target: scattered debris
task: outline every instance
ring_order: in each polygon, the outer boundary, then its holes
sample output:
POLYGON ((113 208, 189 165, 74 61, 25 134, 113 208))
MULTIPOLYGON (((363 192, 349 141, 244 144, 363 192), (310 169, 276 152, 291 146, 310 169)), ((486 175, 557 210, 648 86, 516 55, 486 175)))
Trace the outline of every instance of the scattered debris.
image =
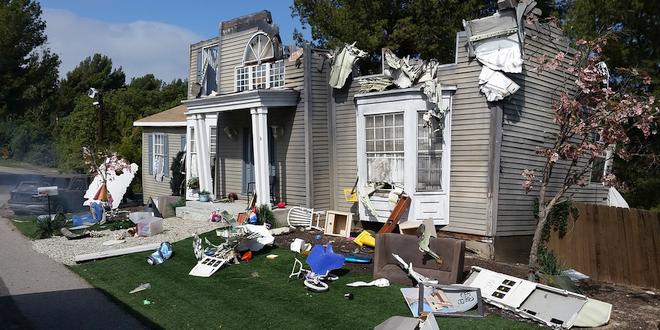
POLYGON ((346 237, 350 237, 351 228, 352 224, 352 213, 348 212, 330 211, 326 211, 325 229, 324 233, 328 235, 346 237))
POLYGON ((353 242, 359 246, 361 247, 364 245, 371 247, 375 247, 375 238, 367 231, 363 230, 354 240, 353 242))
POLYGON ((286 234, 290 232, 291 230, 291 228, 287 227, 278 227, 280 228, 276 228, 270 229, 271 236, 272 235, 274 236, 286 234))
POLYGON ((386 287, 390 286, 390 281, 384 278, 380 278, 370 282, 358 281, 346 284, 347 286, 354 287, 362 287, 371 286, 382 287, 386 287))
POLYGON ((439 267, 442 266, 443 261, 441 257, 431 250, 429 246, 431 237, 437 238, 437 234, 433 220, 427 219, 418 227, 417 231, 417 235, 419 238, 419 251, 426 253, 433 257, 437 262, 439 267))
POLYGON ((432 314, 428 313, 424 313, 418 318, 407 317, 399 316, 393 316, 389 318, 380 324, 375 327, 374 330, 439 330, 439 327, 435 318, 432 314))
POLYGON ((320 222, 321 212, 315 212, 314 209, 301 207, 292 207, 289 211, 287 215, 287 225, 291 228, 301 227, 307 230, 324 230, 319 226, 320 222))
POLYGON ((411 198, 407 195, 401 190, 401 192, 396 203, 396 205, 385 223, 378 232, 378 234, 390 233, 393 232, 403 214, 409 209, 411 202, 411 198))
POLYGON ((612 305, 564 290, 558 289, 474 266, 464 285, 480 288, 484 301, 500 308, 511 310, 522 317, 529 318, 551 327, 570 329, 573 326, 587 326, 592 327, 606 325, 609 321, 612 305))
POLYGON ((109 240, 102 243, 105 246, 110 246, 119 244, 124 243, 125 243, 125 240, 121 240, 113 239, 114 240, 109 240))
POLYGON ((372 257, 364 254, 351 254, 345 256, 345 260, 346 262, 355 263, 362 263, 366 264, 372 262, 372 257))
POLYGON ((150 300, 146 299, 143 300, 143 305, 151 305, 152 303, 150 300))
POLYGON ((142 284, 130 291, 129 294, 132 294, 149 289, 151 288, 151 287, 150 283, 145 283, 143 284, 142 284))
POLYGON ((169 259, 170 259, 173 253, 173 248, 171 243, 167 242, 164 242, 160 244, 159 248, 148 257, 147 258, 147 263, 151 265, 156 265, 160 264, 169 259))
POLYGON ((325 247, 320 244, 314 245, 305 262, 310 266, 311 270, 304 269, 302 264, 296 256, 294 259, 294 264, 289 278, 295 277, 304 279, 304 285, 311 290, 318 292, 323 292, 328 290, 328 284, 324 281, 333 281, 339 278, 335 275, 330 273, 330 271, 341 268, 344 263, 344 256, 334 253, 330 242, 325 247))
POLYGON ((420 282, 418 288, 400 288, 405 301, 415 317, 424 313, 430 313, 436 316, 453 316, 484 317, 484 311, 479 288, 475 288, 456 285, 446 286, 436 284, 420 282), (476 313, 466 313, 475 308, 476 306, 476 313))
POLYGON ((374 278, 384 277, 392 282, 409 285, 421 281, 433 280, 437 283, 446 284, 460 283, 462 279, 465 254, 465 241, 448 238, 430 238, 429 250, 436 251, 442 261, 442 267, 426 253, 419 250, 419 239, 415 236, 389 233, 377 235, 373 273, 374 278), (423 269, 423 272, 417 272, 417 269, 423 269))
MULTIPOLYGON (((103 184, 104 180, 100 174, 97 175, 89 186, 87 191, 84 196, 86 200, 83 205, 88 206, 93 201, 104 200, 100 194, 106 193, 112 197, 105 197, 108 202, 111 209, 117 209, 128 187, 132 181, 136 173, 138 173, 138 165, 132 162, 129 169, 124 171, 119 175, 109 172, 108 173, 103 184)), ((109 158, 106 163, 110 160, 109 158)))
MULTIPOLYGON (((90 236, 90 233, 87 231, 84 232, 79 234, 75 234, 70 231, 70 229, 65 228, 61 228, 60 231, 63 236, 70 240, 80 239, 85 238, 90 236)), ((87 226, 84 227, 87 228, 87 226)))
POLYGON ((274 254, 270 254, 266 256, 266 259, 271 260, 273 260, 277 258, 279 256, 274 254))
POLYGON ((344 296, 345 299, 349 300, 353 300, 354 297, 352 293, 345 293, 344 296))
POLYGON ((418 272, 414 271, 412 263, 407 263, 396 254, 392 253, 392 256, 400 263, 402 268, 406 271, 407 271, 408 275, 412 278, 418 283, 424 282, 437 284, 438 282, 437 280, 433 280, 418 273, 418 272))
POLYGON ((361 58, 365 57, 369 54, 355 47, 355 42, 352 44, 347 44, 334 54, 331 58, 331 69, 329 81, 329 85, 333 88, 340 89, 344 86, 346 80, 353 69, 354 64, 361 58))
POLYGON ((246 261, 250 259, 253 251, 260 251, 265 245, 269 245, 274 242, 274 238, 266 225, 238 225, 237 221, 229 216, 227 212, 222 212, 222 221, 226 222, 227 226, 216 230, 217 235, 224 238, 224 242, 218 245, 214 245, 206 239, 205 240, 209 247, 203 248, 201 240, 197 235, 194 235, 193 244, 193 250, 198 263, 189 273, 189 275, 203 277, 208 277, 212 275, 224 265, 230 262, 238 264, 240 258, 246 261), (240 251, 249 251, 249 257, 247 253, 241 255, 240 251))
POLYGON ((159 248, 160 243, 152 243, 154 244, 149 244, 121 249, 117 249, 95 253, 85 254, 75 256, 74 261, 78 263, 86 261, 100 259, 117 256, 128 254, 153 250, 159 248))

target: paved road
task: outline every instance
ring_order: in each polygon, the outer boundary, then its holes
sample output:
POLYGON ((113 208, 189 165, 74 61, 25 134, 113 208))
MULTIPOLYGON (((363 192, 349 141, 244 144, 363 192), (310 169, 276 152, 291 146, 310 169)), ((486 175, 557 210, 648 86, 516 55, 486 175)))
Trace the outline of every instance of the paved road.
MULTIPOLYGON (((100 290, 96 289, 64 266, 33 250, 30 242, 16 230, 10 220, 0 216, 0 329, 142 329, 147 328, 136 319, 107 298, 100 290)), ((0 208, 2 208, 8 199, 9 186, 0 186, 0 208)))

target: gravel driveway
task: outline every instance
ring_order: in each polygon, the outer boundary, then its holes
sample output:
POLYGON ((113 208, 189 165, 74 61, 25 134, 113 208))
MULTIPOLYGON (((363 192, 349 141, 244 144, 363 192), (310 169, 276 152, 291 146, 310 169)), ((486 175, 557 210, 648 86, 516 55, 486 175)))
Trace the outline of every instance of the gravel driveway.
POLYGON ((206 221, 185 220, 175 217, 164 219, 163 224, 164 232, 160 234, 150 237, 128 237, 124 239, 124 243, 108 246, 103 245, 103 242, 115 239, 114 235, 126 231, 124 230, 116 230, 114 231, 106 230, 95 232, 104 235, 101 237, 92 237, 75 240, 69 240, 64 237, 58 237, 36 240, 32 243, 33 249, 48 256, 57 261, 69 265, 75 264, 74 259, 75 255, 101 252, 111 250, 167 241, 173 243, 190 237, 195 233, 199 234, 210 231, 219 227, 219 224, 206 221))

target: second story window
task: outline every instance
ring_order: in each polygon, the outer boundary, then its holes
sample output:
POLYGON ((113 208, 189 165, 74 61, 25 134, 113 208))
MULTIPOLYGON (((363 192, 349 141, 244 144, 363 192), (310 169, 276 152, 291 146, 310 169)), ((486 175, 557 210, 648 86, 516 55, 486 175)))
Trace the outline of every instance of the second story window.
POLYGON ((217 44, 197 50, 197 82, 202 86, 202 95, 208 95, 213 91, 218 91, 217 84, 218 56, 219 48, 217 44))
POLYGON ((284 87, 285 81, 285 64, 283 60, 275 61, 277 52, 276 48, 279 43, 274 41, 265 33, 259 32, 254 35, 247 44, 244 52, 243 65, 236 67, 234 73, 235 91, 240 92, 248 90, 284 87))

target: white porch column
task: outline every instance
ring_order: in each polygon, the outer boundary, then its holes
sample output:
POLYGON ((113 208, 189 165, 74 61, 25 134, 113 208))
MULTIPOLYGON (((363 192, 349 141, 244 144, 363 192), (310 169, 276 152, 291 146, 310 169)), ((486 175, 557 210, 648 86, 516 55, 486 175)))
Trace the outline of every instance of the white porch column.
POLYGON ((204 113, 196 116, 195 121, 195 138, 197 157, 200 191, 204 191, 213 192, 210 164, 209 142, 204 113))
POLYGON ((255 182, 255 191, 257 194, 257 205, 265 204, 270 205, 269 169, 268 140, 267 117, 268 109, 265 107, 251 108, 251 110, 253 145, 254 154, 255 182))

